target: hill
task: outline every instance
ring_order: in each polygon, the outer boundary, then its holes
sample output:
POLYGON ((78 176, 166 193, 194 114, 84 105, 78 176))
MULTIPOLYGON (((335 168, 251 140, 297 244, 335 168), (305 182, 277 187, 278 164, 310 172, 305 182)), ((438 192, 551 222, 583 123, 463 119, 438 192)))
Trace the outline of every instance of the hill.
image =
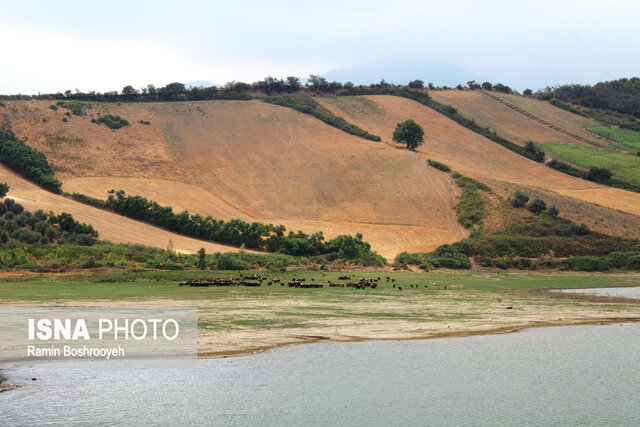
POLYGON ((640 194, 607 187, 560 173, 516 154, 481 136, 459 125, 445 116, 423 105, 409 99, 392 96, 377 95, 360 97, 335 97, 317 98, 323 105, 352 122, 382 137, 382 141, 392 145, 391 136, 397 122, 411 118, 425 128, 425 144, 418 149, 417 157, 430 158, 443 162, 457 171, 486 183, 500 195, 507 199, 516 189, 521 189, 558 205, 563 215, 579 223, 583 222, 595 230, 616 235, 628 235, 629 231, 640 232, 640 223, 637 216, 640 212, 640 194))
POLYGON ((9 122, 17 135, 29 137, 29 144, 44 152, 53 164, 64 190, 104 198, 107 190, 114 188, 141 195, 163 204, 222 219, 240 218, 244 220, 286 225, 289 230, 323 231, 327 238, 360 232, 379 254, 391 257, 403 250, 426 251, 444 243, 455 241, 468 234, 457 222, 455 211, 459 189, 449 177, 425 165, 424 160, 384 144, 374 143, 346 134, 311 117, 286 108, 255 101, 211 101, 168 103, 104 104, 92 103, 83 116, 65 116, 63 110, 51 110, 47 101, 7 101, 9 122), (119 115, 131 124, 115 130, 92 123, 91 119, 106 114, 119 115))
MULTIPOLYGON (((429 91, 430 96, 440 103, 454 106, 463 114, 472 118, 481 125, 494 129, 501 135, 515 142, 523 144, 527 141, 540 142, 557 142, 576 143, 576 139, 549 127, 520 113, 486 94, 482 91, 458 90, 446 90, 442 91, 429 91)), ((599 138, 583 129, 598 125, 596 121, 567 112, 548 103, 516 95, 502 94, 494 95, 522 108, 540 118, 555 125, 596 143, 599 138)))
POLYGON ((79 203, 59 195, 43 190, 0 164, 0 181, 8 184, 10 188, 9 196, 21 204, 27 209, 33 211, 40 209, 57 213, 68 212, 79 221, 92 225, 100 233, 100 239, 118 243, 144 244, 161 248, 167 248, 170 241, 177 252, 193 253, 204 247, 207 252, 237 252, 237 248, 202 241, 180 235, 137 221, 79 203))

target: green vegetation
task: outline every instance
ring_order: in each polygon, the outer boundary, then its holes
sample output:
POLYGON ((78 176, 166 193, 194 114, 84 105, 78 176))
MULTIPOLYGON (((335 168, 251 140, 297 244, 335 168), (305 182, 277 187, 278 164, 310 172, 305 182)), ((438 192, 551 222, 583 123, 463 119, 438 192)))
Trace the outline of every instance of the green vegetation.
MULTIPOLYGON (((66 275, 38 274, 11 278, 0 283, 0 300, 41 302, 54 301, 102 300, 106 297, 114 301, 133 299, 169 299, 179 301, 220 301, 228 297, 229 304, 215 306, 222 316, 216 321, 226 327, 225 322, 238 321, 238 311, 243 299, 251 297, 261 298, 268 307, 270 302, 282 298, 308 302, 301 307, 297 305, 289 310, 277 304, 279 319, 286 324, 296 314, 310 313, 315 322, 319 317, 346 316, 352 313, 339 303, 348 302, 352 310, 365 305, 367 311, 355 314, 368 317, 395 316, 399 319, 413 318, 417 321, 433 320, 433 313, 422 305, 415 306, 416 312, 407 306, 402 311, 390 311, 372 308, 361 302, 366 298, 378 303, 392 295, 396 298, 402 298, 394 285, 403 287, 404 298, 411 299, 423 295, 429 298, 464 298, 468 301, 487 293, 495 300, 495 293, 512 293, 535 289, 603 287, 608 286, 631 286, 640 284, 638 278, 591 275, 557 275, 523 274, 511 275, 502 273, 484 275, 411 272, 386 272, 377 274, 391 277, 396 281, 392 284, 383 279, 376 290, 367 290, 366 294, 345 289, 325 287, 321 289, 303 290, 279 286, 243 287, 177 287, 178 282, 194 279, 229 278, 229 271, 165 271, 139 270, 126 272, 110 271, 84 271, 66 275), (409 285, 420 283, 420 288, 411 289, 409 285)), ((341 272, 303 271, 272 273, 285 282, 295 277, 311 283, 311 278, 336 281, 341 272)), ((265 274, 260 270, 247 273, 265 274)), ((556 305, 563 300, 552 300, 556 305)))
POLYGON ((41 187, 56 193, 60 193, 62 183, 58 180, 54 178, 54 172, 45 155, 37 150, 30 147, 26 144, 26 139, 19 140, 11 130, 5 129, 0 129, 0 161, 10 168, 22 175, 27 179, 32 181, 41 187))
POLYGON ((92 122, 100 124, 104 123, 108 127, 115 130, 125 126, 129 125, 128 121, 116 115, 108 114, 100 117, 96 120, 92 120, 92 122))
POLYGON ((146 125, 150 125, 151 124, 150 121, 141 120, 140 119, 138 123, 146 125))
POLYGON ((9 190, 9 186, 5 183, 0 183, 0 198, 4 198, 8 192, 9 190))
POLYGON ((565 85, 553 89, 549 88, 537 96, 541 99, 548 100, 555 98, 568 103, 575 104, 591 109, 609 111, 623 115, 627 115, 632 116, 630 121, 632 125, 640 125, 633 118, 640 118, 640 78, 635 77, 630 79, 624 78, 613 81, 601 82, 594 85, 565 85))
POLYGON ((342 235, 325 242, 322 232, 306 234, 301 231, 285 233, 286 229, 283 225, 263 224, 255 222, 250 224, 237 218, 227 221, 217 220, 209 216, 193 215, 186 211, 176 214, 171 207, 162 206, 141 196, 128 196, 123 190, 117 191, 111 190, 106 202, 76 193, 70 196, 78 201, 111 211, 134 219, 141 220, 175 232, 201 239, 236 246, 244 245, 249 248, 298 256, 322 256, 327 262, 339 259, 348 259, 364 265, 381 265, 385 263, 384 258, 372 251, 370 244, 362 240, 362 235, 357 233, 355 237, 342 235))
POLYGON ((589 131, 614 142, 618 143, 613 145, 617 148, 634 152, 634 153, 640 151, 640 132, 632 130, 612 127, 594 127, 586 129, 589 131))
POLYGON ((82 102, 71 100, 62 100, 55 103, 59 106, 68 110, 73 114, 77 116, 81 116, 85 115, 85 110, 92 107, 90 105, 82 102))
POLYGON ((299 92, 294 94, 280 95, 270 96, 264 99, 265 102, 294 109, 303 113, 312 115, 318 119, 332 126, 342 130, 350 134, 374 141, 382 141, 379 136, 371 134, 355 125, 348 122, 341 117, 335 115, 330 111, 323 107, 308 94, 299 92))
POLYGON ((510 200, 511 205, 516 208, 524 207, 529 202, 530 198, 529 196, 524 193, 520 191, 516 191, 513 196, 510 200))
POLYGON ((429 165, 444 172, 451 172, 451 168, 448 166, 444 164, 431 159, 428 159, 427 162, 429 165))
POLYGON ((482 225, 482 221, 486 216, 486 209, 483 197, 478 190, 491 191, 486 185, 473 179, 455 172, 451 175, 462 190, 462 198, 456 209, 458 220, 465 228, 471 228, 482 225))
POLYGON ((394 142, 406 145, 408 149, 413 151, 424 142, 424 129, 413 120, 408 120, 397 123, 396 127, 393 133, 393 140, 394 142))
MULTIPOLYGON (((592 168, 604 168, 610 170, 616 177, 640 186, 640 159, 638 156, 615 152, 606 148, 579 144, 553 143, 545 143, 544 147, 551 152, 558 158, 587 169, 592 168)), ((598 181, 609 185, 608 179, 598 181)))
POLYGON ((396 260, 397 263, 421 266, 423 262, 435 257, 451 259, 452 266, 466 257, 473 257, 478 264, 487 267, 526 269, 540 268, 593 271, 605 265, 601 260, 605 258, 611 267, 633 269, 640 267, 640 240, 609 236, 594 232, 584 225, 578 225, 566 219, 557 218, 542 212, 535 221, 519 224, 513 224, 498 230, 487 232, 480 230, 476 231, 468 238, 449 245, 444 245, 427 254, 404 254, 396 260))
POLYGON ((523 147, 512 142, 500 136, 493 129, 479 125, 473 120, 459 113, 455 107, 442 104, 431 98, 426 92, 422 92, 405 88, 386 90, 389 95, 399 96, 411 99, 431 108, 455 121, 461 125, 493 141, 514 152, 537 162, 544 162, 544 153, 536 148, 535 145, 528 147, 523 147))
POLYGON ((462 190, 462 198, 456 209, 458 220, 465 228, 471 228, 482 225, 482 221, 486 216, 486 208, 483 197, 478 190, 491 192, 491 189, 483 183, 472 178, 463 175, 457 172, 452 171, 450 167, 442 163, 429 159, 427 161, 428 165, 442 171, 449 173, 462 190))
POLYGON ((31 256, 23 256, 23 252, 29 255, 33 254, 37 246, 49 246, 53 247, 66 244, 71 244, 81 246, 90 246, 94 244, 98 234, 90 225, 77 222, 70 214, 64 213, 57 215, 39 210, 33 213, 25 211, 23 207, 12 199, 6 198, 0 205, 0 268, 34 267, 31 256))

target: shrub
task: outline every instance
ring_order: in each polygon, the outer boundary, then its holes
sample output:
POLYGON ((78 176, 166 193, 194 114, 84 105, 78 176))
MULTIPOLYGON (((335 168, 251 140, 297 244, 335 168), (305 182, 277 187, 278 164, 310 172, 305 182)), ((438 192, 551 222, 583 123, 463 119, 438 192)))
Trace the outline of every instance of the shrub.
POLYGON ((58 110, 58 106, 53 104, 49 106, 50 109, 56 111, 58 110))
POLYGON ((586 179, 600 183, 604 183, 611 179, 612 174, 611 171, 605 168, 596 167, 592 167, 586 174, 586 179))
POLYGON ((524 148, 527 152, 531 154, 531 159, 537 162, 544 162, 545 157, 545 153, 535 145, 532 141, 528 141, 527 143, 526 141, 524 148))
POLYGON ((535 214, 537 214, 546 210, 546 204, 542 199, 536 198, 531 201, 531 202, 528 207, 531 212, 535 214))
POLYGON ((610 269, 610 265, 607 259, 603 257, 593 256, 577 256, 575 257, 571 257, 561 262, 562 268, 569 270, 586 271, 590 272, 597 271, 607 271, 610 269))
POLYGON ((520 191, 516 191, 513 196, 513 197, 510 201, 512 206, 516 208, 522 207, 526 205, 526 204, 529 200, 529 196, 524 193, 520 191))
POLYGON ((115 130, 129 125, 128 121, 116 115, 107 114, 97 119, 96 123, 100 124, 104 123, 108 127, 115 130))
POLYGON ((77 116, 83 116, 85 113, 85 109, 89 107, 89 105, 78 101, 72 100, 59 100, 56 104, 61 107, 70 110, 70 112, 77 116))
POLYGON ((427 161, 428 165, 429 165, 444 172, 451 172, 451 168, 448 166, 444 164, 434 160, 428 159, 427 161))
POLYGON ((554 205, 553 205, 547 210, 547 214, 552 217, 554 218, 558 217, 559 213, 559 209, 554 205))
POLYGON ((245 270, 249 268, 249 264, 239 258, 237 254, 227 253, 216 253, 214 256, 213 268, 217 270, 245 270))

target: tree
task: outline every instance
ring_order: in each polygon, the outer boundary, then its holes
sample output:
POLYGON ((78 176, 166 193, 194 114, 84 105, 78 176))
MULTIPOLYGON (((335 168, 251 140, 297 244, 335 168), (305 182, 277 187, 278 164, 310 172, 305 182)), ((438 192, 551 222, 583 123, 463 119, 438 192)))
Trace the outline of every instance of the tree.
POLYGON ((523 93, 524 96, 529 96, 533 95, 533 93, 532 89, 528 88, 524 90, 523 93))
POLYGON ((126 97, 132 97, 138 94, 139 93, 134 87, 130 85, 126 85, 122 90, 122 95, 126 97))
POLYGON ((5 197, 9 190, 9 186, 5 183, 0 183, 0 198, 1 198, 5 197))
POLYGON ((287 80, 287 84, 290 89, 291 93, 299 90, 301 85, 300 84, 300 80, 298 77, 294 76, 289 76, 285 79, 287 80))
POLYGON ((489 91, 492 90, 493 86, 489 81, 482 83, 482 89, 489 91))
POLYGON ((198 252, 199 259, 198 262, 198 268, 201 268, 199 269, 204 270, 206 266, 206 262, 205 258, 206 252, 204 248, 201 248, 198 252))
POLYGON ((605 168, 596 167, 592 167, 587 174, 586 177, 589 180, 602 183, 608 181, 612 175, 611 171, 605 168))
POLYGON ((412 88, 413 89, 420 89, 424 88, 424 82, 421 80, 417 79, 408 83, 408 87, 412 88))
POLYGON ((393 134, 393 140, 394 142, 406 144, 407 148, 413 151, 424 142, 424 129, 414 121, 410 119, 397 124, 393 134))

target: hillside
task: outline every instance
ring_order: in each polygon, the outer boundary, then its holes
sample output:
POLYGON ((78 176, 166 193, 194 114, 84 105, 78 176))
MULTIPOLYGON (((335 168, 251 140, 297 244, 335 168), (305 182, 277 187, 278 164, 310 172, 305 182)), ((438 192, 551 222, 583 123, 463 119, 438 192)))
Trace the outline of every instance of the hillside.
MULTIPOLYGON (((496 130, 499 134, 517 143, 523 144, 527 141, 540 142, 558 142, 573 143, 577 142, 574 138, 550 128, 520 113, 479 91, 443 90, 443 91, 429 91, 431 97, 442 104, 454 106, 463 114, 474 119, 479 124, 496 130)), ((526 98, 515 95, 499 94, 499 96, 543 119, 579 135, 595 143, 599 140, 596 136, 583 129, 597 125, 594 120, 575 115, 544 102, 526 98)))
POLYGON ((141 195, 173 207, 222 219, 239 218, 248 221, 283 224, 292 230, 323 231, 328 239, 340 234, 361 234, 382 255, 390 257, 403 250, 425 251, 462 238, 468 233, 458 224, 455 212, 459 190, 449 177, 425 165, 424 160, 392 147, 351 136, 308 116, 289 109, 254 101, 210 101, 171 103, 95 104, 82 116, 65 116, 62 108, 57 111, 49 109, 50 102, 38 101, 7 102, 9 123, 18 136, 27 136, 30 144, 44 152, 53 164, 57 175, 64 183, 64 190, 104 198, 108 189, 115 188, 141 195), (129 121, 130 125, 117 130, 91 123, 91 119, 107 113, 119 115, 129 121), (137 123, 141 120, 148 121, 149 125, 137 123))
POLYGON ((65 212, 70 213, 79 221, 92 225, 99 233, 99 238, 116 243, 143 244, 166 249, 171 241, 175 250, 179 252, 192 253, 204 247, 207 252, 236 252, 237 248, 206 242, 169 232, 165 230, 102 210, 84 205, 69 199, 41 189, 0 164, 0 181, 8 184, 10 188, 9 196, 21 204, 27 209, 33 211, 40 209, 57 213, 65 212))
POLYGON ((425 144, 418 149, 418 157, 431 158, 445 163, 464 174, 487 183, 500 195, 508 198, 517 188, 545 198, 549 202, 557 204, 563 215, 577 222, 584 222, 595 230, 618 235, 626 235, 631 231, 640 232, 640 223, 637 216, 640 212, 640 194, 607 187, 563 174, 524 158, 465 128, 433 110, 414 101, 394 96, 368 96, 351 98, 343 97, 317 98, 323 105, 369 131, 381 136, 384 142, 391 144, 391 135, 397 122, 411 118, 423 126, 425 130, 425 144))

